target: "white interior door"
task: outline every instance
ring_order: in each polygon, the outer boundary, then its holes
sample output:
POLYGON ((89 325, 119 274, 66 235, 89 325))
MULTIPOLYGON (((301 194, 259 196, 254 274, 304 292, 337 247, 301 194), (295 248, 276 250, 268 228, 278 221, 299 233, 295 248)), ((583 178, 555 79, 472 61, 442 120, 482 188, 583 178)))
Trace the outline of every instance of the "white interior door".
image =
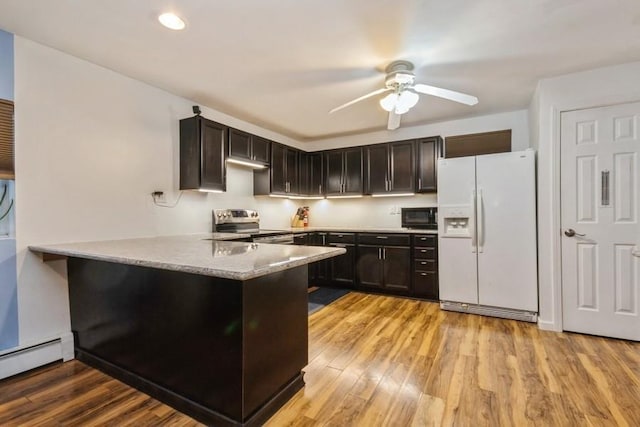
POLYGON ((640 103, 627 104, 561 113, 561 197, 563 329, 571 331, 640 341, 640 259, 637 246, 640 242, 639 207, 640 175, 638 171, 640 150, 640 103))

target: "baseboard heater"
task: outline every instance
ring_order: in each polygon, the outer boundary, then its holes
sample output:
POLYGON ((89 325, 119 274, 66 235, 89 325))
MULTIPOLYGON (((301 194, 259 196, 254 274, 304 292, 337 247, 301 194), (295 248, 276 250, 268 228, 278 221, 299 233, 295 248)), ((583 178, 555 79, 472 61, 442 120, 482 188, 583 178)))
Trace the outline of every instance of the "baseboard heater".
POLYGON ((510 309, 457 302, 441 301, 439 307, 443 310, 482 315, 501 318, 537 323, 537 313, 533 312, 510 309))
POLYGON ((73 359, 73 339, 71 333, 56 339, 51 340, 35 345, 19 349, 0 355, 0 380, 56 361, 65 361, 73 359))

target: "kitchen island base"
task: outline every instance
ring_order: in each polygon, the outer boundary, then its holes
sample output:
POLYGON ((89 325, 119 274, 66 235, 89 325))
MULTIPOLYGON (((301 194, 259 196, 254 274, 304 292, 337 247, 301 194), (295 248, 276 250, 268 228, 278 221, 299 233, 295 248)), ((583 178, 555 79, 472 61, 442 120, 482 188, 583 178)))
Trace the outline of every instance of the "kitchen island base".
POLYGON ((261 425, 303 386, 302 371, 308 360, 307 269, 305 265, 242 281, 146 267, 78 258, 67 258, 72 330, 74 335, 77 358, 209 425, 261 425))

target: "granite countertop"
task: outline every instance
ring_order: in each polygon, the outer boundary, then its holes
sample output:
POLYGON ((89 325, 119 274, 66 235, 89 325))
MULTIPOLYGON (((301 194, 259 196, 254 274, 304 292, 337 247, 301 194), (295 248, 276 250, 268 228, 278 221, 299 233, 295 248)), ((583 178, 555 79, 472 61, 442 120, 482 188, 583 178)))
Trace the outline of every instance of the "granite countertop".
POLYGON ((313 226, 315 227, 294 228, 286 229, 293 233, 316 232, 335 232, 368 233, 390 233, 413 234, 438 234, 437 230, 414 229, 402 228, 390 228, 356 227, 321 227, 313 226))
POLYGON ((241 238, 239 234, 221 233, 208 233, 195 235, 158 237, 103 241, 45 245, 32 245, 28 247, 32 252, 105 261, 163 269, 237 280, 246 280, 343 254, 347 251, 343 248, 302 246, 219 241, 225 238, 241 238))

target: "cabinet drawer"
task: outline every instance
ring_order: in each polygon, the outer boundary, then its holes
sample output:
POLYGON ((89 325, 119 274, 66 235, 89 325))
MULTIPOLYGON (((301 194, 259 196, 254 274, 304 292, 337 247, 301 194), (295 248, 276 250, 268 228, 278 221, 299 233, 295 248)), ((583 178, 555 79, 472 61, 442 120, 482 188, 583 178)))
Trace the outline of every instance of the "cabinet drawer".
POLYGON ((437 273, 433 272, 416 272, 414 276, 414 294, 417 296, 434 300, 439 300, 439 290, 437 273))
POLYGON ((410 236, 401 234, 359 234, 358 239, 359 244, 368 244, 382 246, 410 246, 410 236))
POLYGON ((437 260, 437 253, 436 248, 420 247, 416 247, 414 250, 414 257, 416 260, 419 259, 428 259, 437 260))
POLYGON ((355 243, 355 233, 345 233, 329 232, 327 235, 327 243, 355 243))
POLYGON ((424 259, 420 260, 416 259, 414 262, 414 271, 419 272, 437 272, 437 262, 436 260, 432 260, 424 259))
POLYGON ((413 243, 415 247, 430 247, 437 248, 437 234, 433 234, 431 235, 413 235, 413 243))

